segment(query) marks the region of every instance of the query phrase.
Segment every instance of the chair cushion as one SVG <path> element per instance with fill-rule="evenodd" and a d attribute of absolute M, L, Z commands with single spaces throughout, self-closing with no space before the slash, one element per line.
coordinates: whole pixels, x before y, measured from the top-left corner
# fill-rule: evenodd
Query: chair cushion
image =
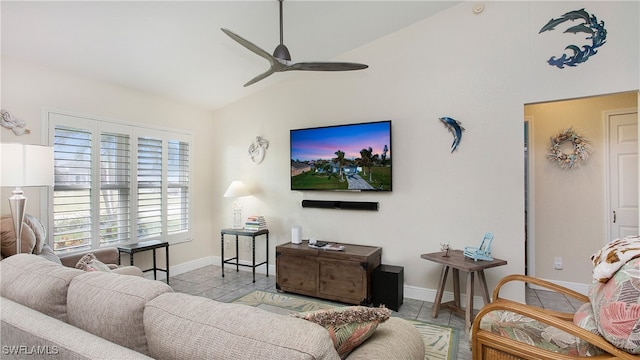
<path fill-rule="evenodd" d="M 46 242 L 46 231 L 44 226 L 39 219 L 29 214 L 25 214 L 23 223 L 23 227 L 29 227 L 33 231 L 35 238 L 35 244 L 32 253 L 37 255 L 41 253 L 43 246 Z"/>
<path fill-rule="evenodd" d="M 574 325 L 578 326 L 583 329 L 587 330 L 596 335 L 601 336 L 596 323 L 596 320 L 591 303 L 589 302 L 581 305 L 578 309 L 574 315 L 573 321 Z"/>
<path fill-rule="evenodd" d="M 517 313 L 504 310 L 499 310 L 490 312 L 483 316 L 480 323 L 480 328 L 493 333 L 546 350 L 570 356 L 594 356 L 604 353 L 598 348 L 593 346 L 574 336 L 554 327 Z"/>
<path fill-rule="evenodd" d="M 63 265 L 62 264 L 60 260 L 60 259 L 54 252 L 49 245 L 45 243 L 46 244 L 43 244 L 42 250 L 37 256 L 48 260 L 57 264 Z"/>
<path fill-rule="evenodd" d="M 5 258 L 17 254 L 16 243 L 16 236 L 14 229 L 12 218 L 10 217 L 3 217 L 0 221 L 0 250 Z M 36 246 L 36 236 L 32 228 L 24 224 L 22 228 L 21 241 L 21 249 L 20 253 L 31 254 Z"/>
<path fill-rule="evenodd" d="M 589 296 L 598 329 L 604 338 L 618 348 L 633 354 L 640 354 L 640 258 L 635 258 L 625 263 L 605 284 L 594 279 L 589 290 Z"/>

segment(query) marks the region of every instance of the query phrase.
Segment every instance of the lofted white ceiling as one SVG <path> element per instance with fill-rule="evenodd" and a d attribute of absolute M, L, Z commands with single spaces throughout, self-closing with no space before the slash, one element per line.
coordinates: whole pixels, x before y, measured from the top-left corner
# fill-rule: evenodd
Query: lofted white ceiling
<path fill-rule="evenodd" d="M 56 70 L 100 80 L 190 103 L 208 109 L 216 109 L 274 83 L 285 76 L 305 76 L 279 73 L 246 88 L 242 85 L 269 67 L 266 60 L 250 52 L 225 35 L 219 28 L 227 28 L 271 53 L 279 42 L 278 0 L 190 1 L 4 1 L 0 2 L 2 56 L 49 67 Z M 288 0 L 284 2 L 284 40 L 294 61 L 331 61 L 342 54 L 432 15 L 461 1 L 372 1 Z M 366 62 L 361 59 L 343 59 L 343 61 Z"/>

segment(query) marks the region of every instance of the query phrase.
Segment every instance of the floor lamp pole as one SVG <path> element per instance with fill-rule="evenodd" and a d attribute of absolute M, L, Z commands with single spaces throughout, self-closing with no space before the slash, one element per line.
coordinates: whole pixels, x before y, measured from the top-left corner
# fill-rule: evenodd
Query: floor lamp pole
<path fill-rule="evenodd" d="M 23 220 L 24 218 L 27 199 L 23 194 L 23 191 L 19 187 L 15 187 L 17 188 L 11 193 L 13 194 L 9 199 L 11 213 L 14 227 L 14 231 L 16 235 L 16 253 L 21 253 L 21 240 Z"/>

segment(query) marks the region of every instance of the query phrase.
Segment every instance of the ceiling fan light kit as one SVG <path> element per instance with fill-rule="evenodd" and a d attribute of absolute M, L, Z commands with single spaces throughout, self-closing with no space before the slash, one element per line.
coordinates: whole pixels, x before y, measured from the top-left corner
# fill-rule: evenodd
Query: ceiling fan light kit
<path fill-rule="evenodd" d="M 267 77 L 276 72 L 280 72 L 293 70 L 306 71 L 346 71 L 366 69 L 369 66 L 365 64 L 346 62 L 292 62 L 289 51 L 283 41 L 283 13 L 282 6 L 283 0 L 279 0 L 280 24 L 280 43 L 274 51 L 273 56 L 254 44 L 229 30 L 224 28 L 220 29 L 226 34 L 241 45 L 258 55 L 266 59 L 270 64 L 270 68 L 265 72 L 256 76 L 244 85 L 245 87 L 253 84 Z"/>

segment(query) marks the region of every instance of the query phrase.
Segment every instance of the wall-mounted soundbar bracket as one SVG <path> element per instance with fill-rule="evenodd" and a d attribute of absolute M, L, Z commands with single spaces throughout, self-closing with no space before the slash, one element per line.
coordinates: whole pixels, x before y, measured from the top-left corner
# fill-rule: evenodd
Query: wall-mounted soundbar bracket
<path fill-rule="evenodd" d="M 377 202 L 346 201 L 337 201 L 315 200 L 302 200 L 302 207 L 307 208 L 318 208 L 331 209 L 354 210 L 364 210 L 379 211 L 379 203 Z"/>

